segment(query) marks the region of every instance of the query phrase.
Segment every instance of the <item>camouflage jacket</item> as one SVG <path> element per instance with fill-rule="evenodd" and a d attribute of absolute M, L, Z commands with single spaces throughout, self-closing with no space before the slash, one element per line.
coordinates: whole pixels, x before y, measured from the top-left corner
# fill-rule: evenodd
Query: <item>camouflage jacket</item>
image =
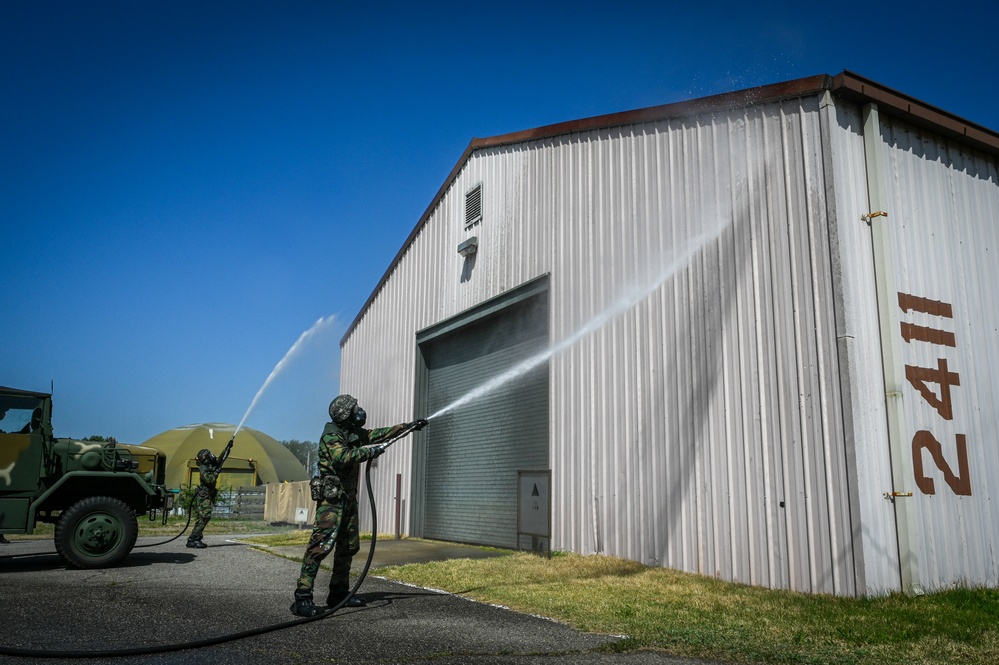
<path fill-rule="evenodd" d="M 221 469 L 215 466 L 207 464 L 199 464 L 200 484 L 195 490 L 195 493 L 203 496 L 207 496 L 214 501 L 218 491 L 216 485 Z"/>
<path fill-rule="evenodd" d="M 389 427 L 370 429 L 344 427 L 329 421 L 325 427 L 318 448 L 318 468 L 321 476 L 332 474 L 338 478 L 340 487 L 346 495 L 356 499 L 358 490 L 360 471 L 360 463 L 369 460 L 372 455 L 371 450 L 363 446 L 375 444 L 390 438 L 405 429 L 408 424 L 400 424 Z"/>

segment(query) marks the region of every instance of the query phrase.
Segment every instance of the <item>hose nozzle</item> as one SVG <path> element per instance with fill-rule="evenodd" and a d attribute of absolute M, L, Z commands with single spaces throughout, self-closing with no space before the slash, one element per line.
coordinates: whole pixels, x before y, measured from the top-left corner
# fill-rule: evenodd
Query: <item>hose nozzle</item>
<path fill-rule="evenodd" d="M 219 468 L 221 468 L 225 461 L 228 457 L 232 449 L 234 443 L 235 433 L 227 444 L 225 448 L 219 458 Z"/>

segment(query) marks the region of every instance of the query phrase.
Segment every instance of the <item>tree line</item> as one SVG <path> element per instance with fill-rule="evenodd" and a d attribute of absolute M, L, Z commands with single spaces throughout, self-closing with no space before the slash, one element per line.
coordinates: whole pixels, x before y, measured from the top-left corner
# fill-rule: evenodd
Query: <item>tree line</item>
<path fill-rule="evenodd" d="M 310 477 L 318 473 L 317 463 L 318 459 L 318 443 L 306 441 L 292 440 L 279 442 L 288 449 L 303 465 L 306 469 L 307 475 Z"/>

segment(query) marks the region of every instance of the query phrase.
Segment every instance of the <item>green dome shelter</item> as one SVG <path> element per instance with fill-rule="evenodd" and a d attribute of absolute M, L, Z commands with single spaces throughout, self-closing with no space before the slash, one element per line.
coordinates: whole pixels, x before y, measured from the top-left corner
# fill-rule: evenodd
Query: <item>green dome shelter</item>
<path fill-rule="evenodd" d="M 307 480 L 308 476 L 303 464 L 281 443 L 264 433 L 251 428 L 243 427 L 236 433 L 233 448 L 218 481 L 219 487 L 239 487 Z M 204 423 L 184 426 L 164 431 L 141 444 L 163 451 L 167 457 L 166 478 L 165 483 L 168 488 L 177 489 L 184 485 L 195 485 L 199 479 L 195 457 L 200 449 L 209 449 L 216 455 L 220 455 L 236 429 L 236 425 L 225 423 Z"/>

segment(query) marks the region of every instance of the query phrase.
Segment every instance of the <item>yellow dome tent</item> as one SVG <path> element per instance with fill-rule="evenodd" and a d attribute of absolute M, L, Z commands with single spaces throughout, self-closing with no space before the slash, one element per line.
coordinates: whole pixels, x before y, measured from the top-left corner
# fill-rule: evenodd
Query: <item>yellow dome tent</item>
<path fill-rule="evenodd" d="M 235 436 L 233 448 L 218 481 L 218 487 L 237 487 L 289 481 L 299 481 L 308 479 L 304 465 L 281 443 L 260 431 L 244 427 Z M 198 474 L 195 458 L 200 449 L 209 449 L 217 456 L 221 454 L 236 429 L 236 425 L 224 423 L 205 423 L 188 425 L 163 432 L 145 441 L 142 445 L 158 449 L 166 455 L 167 461 L 165 485 L 172 489 L 198 482 Z"/>

